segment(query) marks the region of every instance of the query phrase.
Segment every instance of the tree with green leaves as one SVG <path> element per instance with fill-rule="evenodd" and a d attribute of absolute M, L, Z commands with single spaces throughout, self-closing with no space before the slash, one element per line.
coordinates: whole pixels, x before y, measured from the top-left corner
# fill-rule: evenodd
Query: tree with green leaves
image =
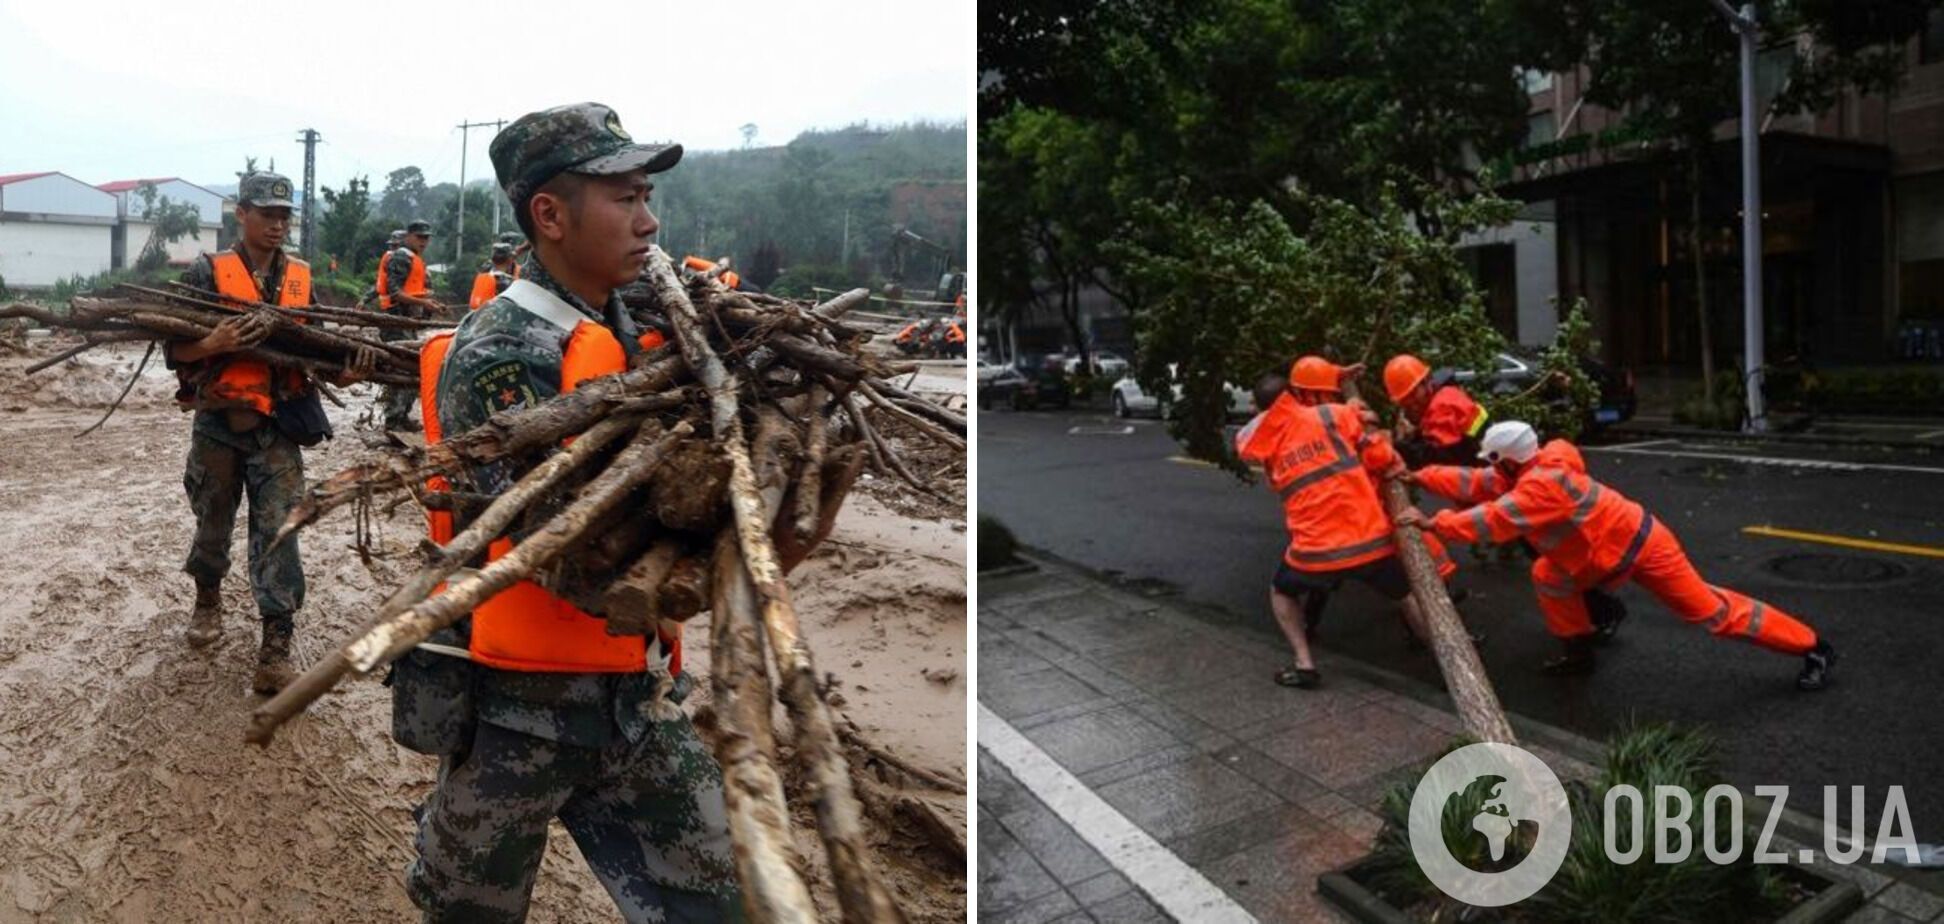
<path fill-rule="evenodd" d="M 173 202 L 165 196 L 160 196 L 154 183 L 141 183 L 136 190 L 143 203 L 142 219 L 151 225 L 150 235 L 132 267 L 140 274 L 149 274 L 162 269 L 168 262 L 167 246 L 186 236 L 200 241 L 201 210 L 190 202 Z"/>
<path fill-rule="evenodd" d="M 359 176 L 350 178 L 341 191 L 325 186 L 321 190 L 325 211 L 318 223 L 319 248 L 322 252 L 337 258 L 351 271 L 355 272 L 363 252 L 370 249 L 368 243 L 361 237 L 366 220 L 372 216 L 368 177 Z"/>
<path fill-rule="evenodd" d="M 421 211 L 426 207 L 427 185 L 422 171 L 417 166 L 406 166 L 391 171 L 387 176 L 387 182 L 380 195 L 377 210 L 378 214 L 399 223 L 425 218 Z"/>

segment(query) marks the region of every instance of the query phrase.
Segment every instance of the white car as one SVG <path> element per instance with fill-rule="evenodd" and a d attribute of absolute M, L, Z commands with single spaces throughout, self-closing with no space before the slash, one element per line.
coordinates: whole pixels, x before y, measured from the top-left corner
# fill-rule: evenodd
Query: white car
<path fill-rule="evenodd" d="M 1130 363 L 1124 358 L 1109 351 L 1102 350 L 1093 352 L 1090 357 L 1099 375 L 1111 377 L 1119 377 L 1128 374 Z M 1064 359 L 1062 365 L 1063 371 L 1068 375 L 1077 375 L 1080 370 L 1080 356 L 1074 355 Z"/>
<path fill-rule="evenodd" d="M 1139 414 L 1153 414 L 1160 417 L 1172 417 L 1172 406 L 1181 400 L 1182 386 L 1178 381 L 1172 385 L 1168 406 L 1164 407 L 1161 401 L 1145 392 L 1131 374 L 1125 373 L 1113 384 L 1112 403 L 1116 417 L 1126 418 Z M 1245 419 L 1254 413 L 1252 394 L 1231 383 L 1224 382 L 1224 386 L 1228 399 L 1227 416 Z M 1175 376 L 1176 367 L 1171 363 L 1168 368 L 1171 379 Z"/>

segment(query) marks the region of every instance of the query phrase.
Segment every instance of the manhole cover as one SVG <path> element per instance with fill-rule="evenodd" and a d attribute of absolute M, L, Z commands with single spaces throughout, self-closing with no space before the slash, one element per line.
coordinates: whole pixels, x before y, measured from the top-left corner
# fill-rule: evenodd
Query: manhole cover
<path fill-rule="evenodd" d="M 1878 585 L 1893 582 L 1908 575 L 1908 568 L 1896 562 L 1873 557 L 1829 554 L 1806 553 L 1775 557 L 1764 566 L 1771 573 L 1790 580 L 1820 585 L 1835 585 L 1852 587 Z"/>

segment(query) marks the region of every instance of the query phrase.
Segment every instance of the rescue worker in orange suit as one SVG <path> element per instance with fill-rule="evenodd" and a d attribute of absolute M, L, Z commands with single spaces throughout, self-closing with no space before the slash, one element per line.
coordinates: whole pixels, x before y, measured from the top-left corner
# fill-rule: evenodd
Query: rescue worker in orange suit
<path fill-rule="evenodd" d="M 560 819 L 627 922 L 736 920 L 742 915 L 719 768 L 679 705 L 685 693 L 679 622 L 611 635 L 599 604 L 593 576 L 562 573 L 515 583 L 436 638 L 451 655 L 419 648 L 396 663 L 392 733 L 402 746 L 441 757 L 436 787 L 424 805 L 405 889 L 430 922 L 523 922 L 553 819 Z M 635 143 L 609 107 L 587 102 L 528 114 L 508 125 L 490 145 L 496 174 L 533 249 L 521 279 L 462 320 L 454 333 L 427 338 L 419 364 L 428 444 L 468 432 L 499 411 L 536 405 L 591 378 L 619 371 L 660 337 L 640 334 L 618 290 L 639 279 L 659 225 L 649 207 L 653 175 L 677 165 L 680 145 Z M 452 479 L 462 492 L 501 494 L 539 455 L 461 470 Z M 475 511 L 459 510 L 443 529 L 464 528 Z M 511 537 L 494 541 L 488 559 L 505 554 Z"/>
<path fill-rule="evenodd" d="M 301 448 L 330 435 L 313 383 L 300 371 L 239 354 L 260 344 L 282 321 L 272 309 L 257 308 L 223 321 L 200 339 L 170 342 L 165 359 L 179 377 L 178 402 L 195 410 L 184 483 L 197 523 L 185 569 L 198 588 L 185 639 L 193 646 L 207 646 L 221 636 L 221 584 L 229 569 L 233 527 L 242 500 L 248 498 L 248 579 L 262 626 L 253 690 L 273 695 L 296 676 L 289 659 L 296 614 L 305 596 L 305 580 L 296 536 L 271 549 L 276 531 L 306 490 Z M 287 256 L 282 248 L 292 218 L 291 181 L 275 173 L 257 172 L 242 178 L 236 210 L 239 237 L 230 251 L 200 256 L 183 275 L 182 283 L 245 306 L 264 303 L 297 308 L 311 304 L 310 268 L 304 261 Z M 336 383 L 348 384 L 368 375 L 377 357 L 362 349 Z"/>
<path fill-rule="evenodd" d="M 1468 508 L 1442 510 L 1429 518 L 1417 510 L 1407 511 L 1398 521 L 1421 524 L 1447 541 L 1504 543 L 1521 537 L 1530 539 L 1542 554 L 1530 572 L 1549 633 L 1562 640 L 1563 653 L 1542 665 L 1549 674 L 1584 674 L 1594 668 L 1593 626 L 1581 593 L 1595 587 L 1610 589 L 1629 579 L 1645 588 L 1687 622 L 1703 626 L 1718 637 L 1743 639 L 1766 649 L 1804 658 L 1796 685 L 1805 691 L 1825 688 L 1837 653 L 1805 623 L 1765 602 L 1705 582 L 1687 558 L 1672 531 L 1635 502 L 1589 477 L 1578 449 L 1564 439 L 1541 444 L 1529 424 L 1513 421 L 1492 425 L 1480 444 L 1489 469 L 1430 466 L 1409 477 L 1428 489 Z"/>
<path fill-rule="evenodd" d="M 1365 427 L 1375 419 L 1361 402 L 1341 403 L 1341 378 L 1358 372 L 1360 366 L 1339 367 L 1320 357 L 1302 356 L 1292 365 L 1286 388 L 1235 436 L 1236 452 L 1242 462 L 1261 466 L 1269 488 L 1281 497 L 1289 541 L 1272 581 L 1271 608 L 1294 653 L 1294 664 L 1274 675 L 1278 684 L 1307 689 L 1321 682 L 1308 642 L 1310 619 L 1320 614 L 1323 602 L 1347 579 L 1358 580 L 1401 605 L 1414 638 L 1429 637 L 1393 543 L 1393 527 L 1381 504 L 1373 475 L 1403 476 L 1405 467 L 1381 432 Z M 1435 542 L 1428 542 L 1446 578 L 1456 569 Z"/>
<path fill-rule="evenodd" d="M 517 279 L 517 265 L 514 259 L 514 245 L 507 243 L 496 243 L 492 249 L 490 265 L 475 277 L 469 300 L 469 308 L 475 310 L 501 293 Z"/>
<path fill-rule="evenodd" d="M 376 287 L 379 310 L 416 318 L 429 318 L 439 313 L 442 309 L 431 297 L 423 254 L 430 241 L 432 227 L 428 221 L 414 220 L 406 226 L 403 245 L 382 256 L 377 272 Z M 387 430 L 414 431 L 420 427 L 410 419 L 411 407 L 418 397 L 411 388 L 386 385 L 381 400 L 384 410 L 384 425 Z M 404 329 L 380 328 L 381 340 L 398 341 L 413 339 L 413 332 Z"/>
<path fill-rule="evenodd" d="M 1416 470 L 1430 464 L 1483 467 L 1478 443 L 1489 422 L 1489 414 L 1461 387 L 1441 381 L 1443 377 L 1414 355 L 1401 353 L 1385 364 L 1384 381 L 1388 397 L 1402 412 L 1396 444 L 1408 467 Z M 1595 640 L 1601 644 L 1609 643 L 1628 614 L 1621 599 L 1599 588 L 1587 588 L 1583 596 L 1596 629 Z M 1539 556 L 1538 550 L 1525 541 L 1524 550 L 1536 560 Z"/>

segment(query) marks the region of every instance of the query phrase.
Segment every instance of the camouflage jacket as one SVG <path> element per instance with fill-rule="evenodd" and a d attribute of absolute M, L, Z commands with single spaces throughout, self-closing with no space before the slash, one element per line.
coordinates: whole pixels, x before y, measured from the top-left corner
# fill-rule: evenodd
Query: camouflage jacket
<path fill-rule="evenodd" d="M 455 333 L 437 383 L 437 412 L 442 432 L 451 437 L 478 426 L 498 411 L 537 404 L 558 394 L 567 333 L 500 295 L 465 316 Z M 583 674 L 504 671 L 480 666 L 479 713 L 482 721 L 556 741 L 590 747 L 604 746 L 618 734 L 637 741 L 650 727 L 643 709 L 652 698 L 655 682 L 651 674 Z M 638 349 L 635 328 L 616 296 L 598 311 L 557 282 L 535 258 L 525 265 L 523 279 L 546 288 L 588 319 L 612 329 L 631 359 Z M 523 459 L 476 467 L 456 478 L 461 489 L 484 494 L 499 494 L 539 459 Z"/>

